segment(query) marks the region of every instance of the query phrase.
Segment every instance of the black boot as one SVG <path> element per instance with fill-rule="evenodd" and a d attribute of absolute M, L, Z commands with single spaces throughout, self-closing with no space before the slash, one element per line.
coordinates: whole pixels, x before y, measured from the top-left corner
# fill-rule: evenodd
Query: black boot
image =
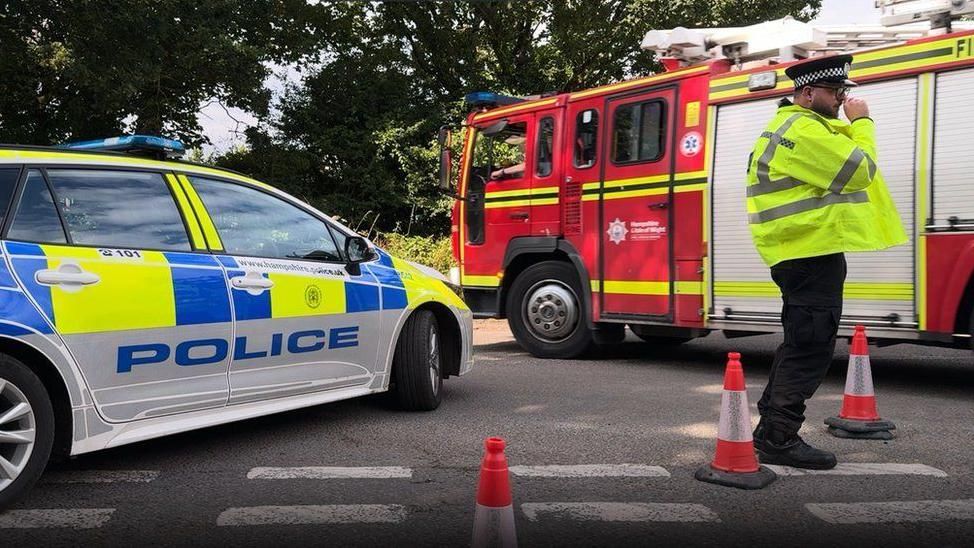
<path fill-rule="evenodd" d="M 763 451 L 767 433 L 767 429 L 763 419 L 761 419 L 752 434 L 754 449 L 759 452 Z"/>
<path fill-rule="evenodd" d="M 815 448 L 807 444 L 801 437 L 796 435 L 788 441 L 779 444 L 774 442 L 765 435 L 759 445 L 755 436 L 755 447 L 761 463 L 785 465 L 798 468 L 822 470 L 831 469 L 835 467 L 837 463 L 836 457 L 833 453 Z"/>

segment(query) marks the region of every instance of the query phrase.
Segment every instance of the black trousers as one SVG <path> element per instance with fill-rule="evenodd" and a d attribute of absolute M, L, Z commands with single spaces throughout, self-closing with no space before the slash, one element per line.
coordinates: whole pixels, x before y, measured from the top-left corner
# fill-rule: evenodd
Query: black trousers
<path fill-rule="evenodd" d="M 813 395 L 821 383 L 832 361 L 842 307 L 843 289 L 847 268 L 844 254 L 840 254 L 784 261 L 771 268 L 772 278 L 781 290 L 783 303 L 781 318 L 784 329 L 784 341 L 777 349 L 767 385 L 758 406 L 768 439 L 776 443 L 788 441 L 796 435 L 804 420 L 805 401 Z"/>

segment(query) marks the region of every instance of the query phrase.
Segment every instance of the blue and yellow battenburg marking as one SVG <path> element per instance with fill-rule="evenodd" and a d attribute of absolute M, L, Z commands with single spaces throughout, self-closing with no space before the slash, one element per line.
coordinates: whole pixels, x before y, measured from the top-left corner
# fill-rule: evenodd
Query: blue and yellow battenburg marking
<path fill-rule="evenodd" d="M 7 267 L 6 261 L 0 255 L 0 319 L 0 335 L 15 337 L 39 333 L 47 335 L 53 333 L 50 324 L 40 314 L 24 293 L 20 289 Z"/>
<path fill-rule="evenodd" d="M 362 275 L 356 279 L 273 272 L 263 275 L 274 282 L 273 290 L 254 295 L 240 290 L 228 290 L 226 278 L 246 275 L 234 257 L 191 253 L 147 251 L 131 252 L 128 257 L 103 254 L 106 250 L 78 247 L 12 242 L 7 242 L 6 247 L 15 271 L 46 317 L 65 335 L 96 332 L 159 328 L 229 322 L 235 313 L 237 321 L 403 309 L 430 293 L 425 286 L 432 282 L 409 265 L 380 250 L 378 262 L 363 266 Z M 54 269 L 67 262 L 76 262 L 86 271 L 99 275 L 99 282 L 75 292 L 57 291 L 36 282 L 35 275 L 39 270 Z M 0 303 L 10 309 L 7 318 L 21 318 L 23 323 L 42 333 L 51 333 L 49 323 L 35 313 L 26 296 L 16 291 L 0 292 Z M 4 268 L 0 270 L 0 287 L 17 288 L 14 278 Z M 435 294 L 456 297 L 449 291 Z"/>

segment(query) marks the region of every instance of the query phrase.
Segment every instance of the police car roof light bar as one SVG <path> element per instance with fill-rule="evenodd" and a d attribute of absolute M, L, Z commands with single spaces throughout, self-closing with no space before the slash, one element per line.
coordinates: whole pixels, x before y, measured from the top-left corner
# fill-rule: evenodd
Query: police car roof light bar
<path fill-rule="evenodd" d="M 465 96 L 465 103 L 469 106 L 475 108 L 493 108 L 499 106 L 507 106 L 525 101 L 525 99 L 491 92 L 482 91 L 480 92 L 474 92 L 470 93 Z"/>
<path fill-rule="evenodd" d="M 182 157 L 186 150 L 185 146 L 179 141 L 151 135 L 128 135 L 111 138 L 65 143 L 56 146 L 58 148 L 80 150 L 123 152 L 139 155 L 147 155 L 162 160 Z"/>

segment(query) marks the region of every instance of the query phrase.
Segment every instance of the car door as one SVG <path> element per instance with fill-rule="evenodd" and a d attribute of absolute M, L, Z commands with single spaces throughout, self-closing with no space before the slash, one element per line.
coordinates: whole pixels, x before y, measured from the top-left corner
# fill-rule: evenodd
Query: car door
<path fill-rule="evenodd" d="M 222 406 L 228 399 L 229 344 L 232 331 L 229 295 L 219 263 L 187 235 L 187 223 L 163 174 L 150 171 L 55 167 L 28 167 L 3 243 L 19 282 L 51 322 L 77 362 L 100 414 L 109 421 L 118 422 Z"/>
<path fill-rule="evenodd" d="M 333 389 L 367 386 L 375 376 L 379 327 L 380 291 L 375 278 L 364 269 L 350 274 L 329 225 L 323 219 L 260 186 L 189 175 L 186 181 L 204 209 L 204 225 L 209 222 L 225 253 L 220 255 L 232 293 L 236 330 L 229 380 L 231 404 Z"/>

